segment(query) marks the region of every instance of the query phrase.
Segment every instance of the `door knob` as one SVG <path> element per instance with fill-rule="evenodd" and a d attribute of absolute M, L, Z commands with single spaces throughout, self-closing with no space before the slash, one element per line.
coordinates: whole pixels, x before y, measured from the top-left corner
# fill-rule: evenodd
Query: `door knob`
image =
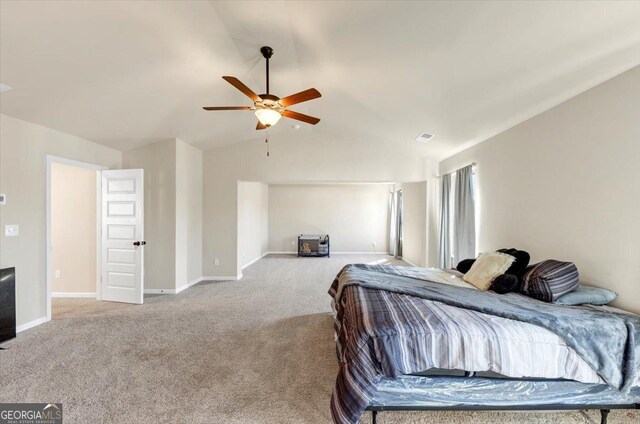
<path fill-rule="evenodd" d="M 141 242 L 139 241 L 133 242 L 133 245 L 136 246 L 140 246 L 141 244 Z"/>

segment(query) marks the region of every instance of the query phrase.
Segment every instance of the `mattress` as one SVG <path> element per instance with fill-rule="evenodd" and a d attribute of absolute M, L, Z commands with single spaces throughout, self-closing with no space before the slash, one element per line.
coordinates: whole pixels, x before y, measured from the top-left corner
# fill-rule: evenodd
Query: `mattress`
<path fill-rule="evenodd" d="M 585 386 L 594 386 L 595 393 L 614 390 L 622 395 L 637 391 L 636 385 L 640 370 L 640 341 L 640 316 L 582 307 L 569 307 L 541 302 L 515 293 L 500 295 L 490 292 L 479 292 L 455 275 L 441 270 L 385 265 L 350 264 L 344 267 L 335 278 L 328 292 L 335 302 L 335 324 L 339 370 L 331 400 L 332 417 L 336 423 L 356 423 L 381 390 L 380 381 L 410 378 L 420 381 L 435 381 L 432 377 L 414 375 L 424 370 L 445 369 L 504 376 L 510 379 L 482 378 L 473 381 L 501 381 L 500 386 L 505 390 L 526 380 L 533 388 L 556 387 L 565 383 L 575 384 L 563 393 Z M 481 386 L 469 386 L 472 394 L 482 393 Z M 526 395 L 519 391 L 513 400 L 526 401 Z M 458 377 L 436 377 L 440 381 Z M 488 404 L 500 399 L 487 399 Z M 538 393 L 545 397 L 546 389 Z"/>
<path fill-rule="evenodd" d="M 411 301 L 423 303 L 433 316 L 425 318 L 425 325 L 428 335 L 424 342 L 429 344 L 429 366 L 417 374 L 428 375 L 456 374 L 443 372 L 441 370 L 452 370 L 482 373 L 488 376 L 503 376 L 513 378 L 533 378 L 573 380 L 584 383 L 604 383 L 601 377 L 570 347 L 558 335 L 544 328 L 531 324 L 471 311 L 424 299 L 412 298 Z M 454 272 L 440 270 L 439 282 L 451 285 L 475 289 L 475 287 L 465 282 Z M 336 332 L 335 337 L 339 355 L 341 348 Z M 332 300 L 332 307 L 336 318 L 335 304 Z M 407 267 L 407 275 L 411 274 L 411 268 Z M 366 290 L 354 286 L 352 290 Z M 405 296 L 395 294 L 389 296 Z M 339 324 L 336 320 L 336 329 Z"/>

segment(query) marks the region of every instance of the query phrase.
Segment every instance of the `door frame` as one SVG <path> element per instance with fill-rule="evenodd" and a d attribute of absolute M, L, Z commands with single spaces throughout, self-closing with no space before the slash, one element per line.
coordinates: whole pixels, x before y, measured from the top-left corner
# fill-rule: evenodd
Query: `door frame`
<path fill-rule="evenodd" d="M 46 301 L 47 321 L 51 321 L 52 283 L 52 269 L 51 258 L 52 246 L 51 223 L 51 175 L 53 162 L 97 171 L 96 172 L 96 211 L 97 215 L 96 228 L 96 300 L 101 300 L 102 243 L 101 244 L 102 210 L 102 178 L 101 171 L 109 168 L 99 165 L 80 161 L 52 155 L 47 155 L 46 158 Z"/>

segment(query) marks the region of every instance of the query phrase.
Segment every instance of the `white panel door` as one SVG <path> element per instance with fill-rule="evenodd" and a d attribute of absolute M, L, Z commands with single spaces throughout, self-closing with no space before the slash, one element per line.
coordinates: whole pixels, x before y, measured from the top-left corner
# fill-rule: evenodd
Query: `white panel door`
<path fill-rule="evenodd" d="M 102 171 L 102 300 L 140 304 L 143 304 L 143 289 L 144 273 L 143 252 L 145 243 L 144 238 L 144 204 L 143 169 L 129 169 L 127 170 L 108 170 Z"/>

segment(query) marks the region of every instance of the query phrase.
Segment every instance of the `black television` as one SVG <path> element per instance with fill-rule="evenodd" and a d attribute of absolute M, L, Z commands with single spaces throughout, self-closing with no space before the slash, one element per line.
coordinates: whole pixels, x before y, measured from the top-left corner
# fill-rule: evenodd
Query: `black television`
<path fill-rule="evenodd" d="M 6 268 L 4 269 L 0 269 L 0 345 L 7 341 L 16 338 L 16 318 L 15 295 L 15 268 Z"/>

